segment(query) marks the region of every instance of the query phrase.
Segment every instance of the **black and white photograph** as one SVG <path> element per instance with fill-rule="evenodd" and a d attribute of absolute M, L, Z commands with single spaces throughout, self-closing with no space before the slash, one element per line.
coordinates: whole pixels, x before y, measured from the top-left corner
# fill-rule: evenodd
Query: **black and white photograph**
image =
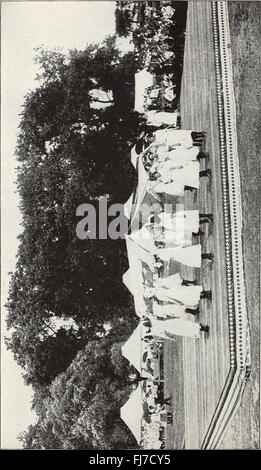
<path fill-rule="evenodd" d="M 97 451 L 97 463 L 121 465 L 124 460 L 99 461 L 99 451 L 155 451 L 153 463 L 168 464 L 172 451 L 201 450 L 260 450 L 260 154 L 261 112 L 260 97 L 261 1 L 255 1 L 93 0 L 73 1 L 1 1 L 1 450 L 76 450 Z"/>

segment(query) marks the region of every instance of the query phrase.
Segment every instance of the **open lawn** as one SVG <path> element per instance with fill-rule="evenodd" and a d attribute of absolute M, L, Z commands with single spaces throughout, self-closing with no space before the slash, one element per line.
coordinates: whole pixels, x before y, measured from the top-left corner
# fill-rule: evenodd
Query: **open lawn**
<path fill-rule="evenodd" d="M 187 193 L 184 200 L 185 209 L 199 208 L 201 212 L 213 212 L 215 221 L 213 228 L 205 227 L 202 239 L 203 251 L 212 251 L 215 255 L 213 266 L 204 263 L 201 273 L 193 273 L 185 270 L 185 275 L 196 276 L 206 289 L 211 287 L 213 294 L 213 302 L 201 301 L 200 310 L 200 321 L 210 325 L 209 338 L 202 336 L 201 340 L 178 339 L 175 346 L 165 345 L 165 363 L 176 364 L 172 367 L 168 366 L 168 375 L 165 392 L 167 397 L 172 387 L 174 420 L 172 429 L 167 430 L 167 448 L 181 448 L 183 440 L 185 448 L 200 448 L 223 387 L 229 369 L 228 324 L 226 298 L 226 290 L 223 219 L 218 122 L 211 6 L 211 2 L 189 2 L 188 8 L 184 62 L 180 107 L 182 127 L 186 129 L 203 130 L 207 131 L 206 148 L 210 155 L 209 163 L 213 176 L 211 185 L 203 180 L 199 193 Z M 222 448 L 254 448 L 258 446 L 259 436 L 259 311 L 259 200 L 258 180 L 259 164 L 257 156 L 259 151 L 260 122 L 258 118 L 260 107 L 258 100 L 259 91 L 257 71 L 259 67 L 258 54 L 260 15 L 260 5 L 256 2 L 229 2 L 233 61 L 237 110 L 238 137 L 244 225 L 243 238 L 248 310 L 250 319 L 252 359 L 252 372 L 244 394 L 241 408 L 231 425 L 223 441 Z M 175 266 L 169 266 L 168 273 L 175 273 Z M 183 355 L 179 354 L 182 347 Z"/>
<path fill-rule="evenodd" d="M 260 77 L 261 7 L 260 2 L 228 2 L 231 37 L 235 98 L 236 97 L 238 141 L 243 211 L 244 222 L 243 227 L 243 251 L 245 267 L 245 277 L 247 296 L 247 303 L 250 326 L 251 356 L 251 374 L 244 393 L 240 410 L 233 420 L 222 445 L 223 448 L 240 448 L 247 449 L 260 448 L 260 431 L 259 427 L 260 415 L 260 140 L 261 130 L 260 107 Z"/>

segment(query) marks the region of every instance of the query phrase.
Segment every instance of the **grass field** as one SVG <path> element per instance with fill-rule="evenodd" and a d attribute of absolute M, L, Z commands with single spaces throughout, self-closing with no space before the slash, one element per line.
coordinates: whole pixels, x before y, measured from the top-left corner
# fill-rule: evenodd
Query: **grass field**
<path fill-rule="evenodd" d="M 229 367 L 228 340 L 228 321 L 227 317 L 222 199 L 221 195 L 219 138 L 217 115 L 216 80 L 215 73 L 211 7 L 211 2 L 189 2 L 188 10 L 181 96 L 181 119 L 183 128 L 207 131 L 206 149 L 210 155 L 210 165 L 213 175 L 211 187 L 206 181 L 202 182 L 199 194 L 187 194 L 184 200 L 185 208 L 200 208 L 201 212 L 213 212 L 215 219 L 213 230 L 206 229 L 202 242 L 204 251 L 212 250 L 215 256 L 213 267 L 205 264 L 200 274 L 185 272 L 186 276 L 196 274 L 205 288 L 211 288 L 213 292 L 213 300 L 211 304 L 204 301 L 201 306 L 200 321 L 210 324 L 210 333 L 208 338 L 202 337 L 199 341 L 178 339 L 174 346 L 165 345 L 165 364 L 176 364 L 168 367 L 168 377 L 166 385 L 166 396 L 172 389 L 174 421 L 167 433 L 167 448 L 181 448 L 184 439 L 185 448 L 199 448 L 207 429 L 222 389 Z M 258 66 L 258 29 L 260 22 L 260 5 L 256 2 L 229 2 L 234 79 L 237 107 L 239 152 L 244 225 L 243 238 L 248 310 L 250 318 L 252 358 L 252 369 L 251 376 L 245 391 L 241 408 L 228 430 L 222 444 L 222 448 L 257 448 L 259 439 L 259 285 L 259 217 L 258 162 L 260 126 L 258 97 L 259 91 L 257 74 Z M 173 273 L 175 267 L 171 266 L 169 272 Z"/>
<path fill-rule="evenodd" d="M 231 424 L 223 443 L 222 447 L 251 449 L 260 447 L 260 431 L 259 427 L 260 415 L 260 140 L 261 130 L 260 107 L 260 77 L 261 7 L 260 2 L 228 2 L 230 24 L 235 96 L 236 96 L 238 140 L 244 225 L 243 230 L 245 277 L 247 296 L 247 305 L 250 324 L 251 356 L 251 374 L 244 393 L 240 410 Z"/>

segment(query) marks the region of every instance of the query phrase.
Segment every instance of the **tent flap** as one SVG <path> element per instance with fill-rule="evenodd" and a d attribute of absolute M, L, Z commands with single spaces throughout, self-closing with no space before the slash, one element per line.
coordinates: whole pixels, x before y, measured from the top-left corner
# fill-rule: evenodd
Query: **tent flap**
<path fill-rule="evenodd" d="M 129 220 L 131 216 L 131 214 L 132 204 L 134 196 L 133 192 L 131 195 L 124 205 L 124 214 Z"/>
<path fill-rule="evenodd" d="M 142 406 L 142 393 L 140 384 L 135 391 L 130 395 L 129 399 L 121 409 L 121 418 L 125 423 L 128 427 L 134 436 L 138 443 L 140 443 L 141 437 L 141 423 L 143 411 Z"/>
<path fill-rule="evenodd" d="M 141 370 L 141 325 L 140 323 L 126 342 L 122 347 L 122 354 L 136 369 L 139 373 Z"/>

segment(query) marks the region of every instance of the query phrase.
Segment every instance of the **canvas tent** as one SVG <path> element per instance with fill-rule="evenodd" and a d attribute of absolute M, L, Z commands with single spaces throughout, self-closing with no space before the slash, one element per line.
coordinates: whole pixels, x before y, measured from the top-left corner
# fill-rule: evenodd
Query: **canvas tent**
<path fill-rule="evenodd" d="M 129 265 L 136 273 L 137 277 L 141 271 L 142 273 L 142 262 L 146 263 L 153 272 L 154 270 L 154 264 L 155 260 L 148 244 L 149 240 L 145 240 L 142 243 L 142 240 L 133 238 L 131 233 L 129 235 L 125 235 L 126 242 L 127 248 L 127 252 L 129 261 Z M 133 234 L 137 232 L 132 232 Z"/>
<path fill-rule="evenodd" d="M 147 312 L 147 307 L 146 303 L 144 299 L 144 281 L 142 271 L 143 267 L 142 263 L 145 263 L 154 274 L 154 260 L 153 256 L 150 251 L 146 245 L 150 240 L 144 240 L 144 241 L 132 239 L 132 234 L 129 235 L 125 235 L 126 243 L 129 262 L 129 268 L 127 272 L 123 275 L 123 282 L 132 294 L 134 298 L 135 309 L 138 316 L 141 316 L 142 314 Z"/>
<path fill-rule="evenodd" d="M 143 70 L 135 74 L 135 111 L 142 113 L 144 113 L 144 99 L 145 89 L 153 85 L 153 75 L 149 73 L 146 69 L 143 69 Z"/>
<path fill-rule="evenodd" d="M 135 169 L 137 168 L 138 154 L 137 154 L 135 149 L 135 145 L 134 145 L 131 150 L 131 162 Z"/>
<path fill-rule="evenodd" d="M 138 372 L 141 372 L 141 362 L 142 358 L 141 345 L 141 325 L 139 322 L 139 324 L 126 342 L 122 347 L 122 355 L 135 367 Z"/>
<path fill-rule="evenodd" d="M 142 286 L 142 272 L 141 274 L 142 268 L 142 267 L 139 261 L 136 265 L 137 269 L 138 270 L 134 269 L 133 264 L 132 262 L 132 268 L 129 268 L 124 274 L 122 278 L 124 284 L 129 290 L 133 296 L 136 294 L 136 287 L 137 289 L 141 283 Z"/>
<path fill-rule="evenodd" d="M 131 195 L 124 205 L 124 215 L 129 219 L 131 218 L 132 202 L 133 202 L 134 194 L 132 193 Z"/>
<path fill-rule="evenodd" d="M 148 174 L 145 169 L 142 160 L 141 156 L 137 156 L 137 163 L 138 181 L 133 202 L 134 207 L 133 209 L 133 213 L 131 218 L 131 222 L 135 220 L 135 219 L 138 215 L 142 204 L 145 197 L 149 180 L 149 178 Z"/>
<path fill-rule="evenodd" d="M 143 413 L 142 402 L 142 392 L 140 384 L 135 391 L 131 394 L 129 399 L 121 409 L 120 414 L 121 414 L 121 418 L 125 423 L 131 431 L 138 443 L 140 443 L 141 437 L 141 422 Z"/>
<path fill-rule="evenodd" d="M 146 225 L 142 225 L 144 226 L 139 230 L 135 230 L 131 232 L 128 236 L 137 246 L 138 244 L 137 251 L 140 247 L 141 248 L 152 255 L 156 250 L 155 243 L 154 245 L 154 240 L 148 229 L 147 230 Z"/>
<path fill-rule="evenodd" d="M 124 205 L 124 213 L 126 217 L 128 217 L 132 222 L 137 215 L 146 193 L 146 190 L 149 179 L 148 175 L 143 165 L 142 160 L 136 152 L 134 146 L 131 150 L 131 161 L 135 169 L 137 169 L 138 177 L 138 182 L 135 191 Z M 133 214 L 132 209 L 131 205 L 133 205 Z"/>
<path fill-rule="evenodd" d="M 141 312 L 146 312 L 147 308 L 144 299 L 143 295 L 144 291 L 143 287 L 142 266 L 141 261 L 137 260 L 137 261 L 131 263 L 131 268 L 129 268 L 127 272 L 123 275 L 123 282 L 129 290 L 133 296 L 134 300 L 135 310 L 139 317 Z"/>

